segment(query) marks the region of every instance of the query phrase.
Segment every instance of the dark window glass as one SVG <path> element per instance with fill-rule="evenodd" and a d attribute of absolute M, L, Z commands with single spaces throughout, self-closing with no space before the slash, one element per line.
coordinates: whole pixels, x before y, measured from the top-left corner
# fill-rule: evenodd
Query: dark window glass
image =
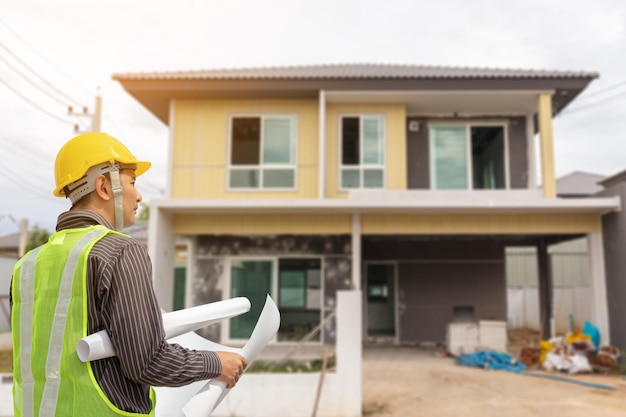
<path fill-rule="evenodd" d="M 237 117 L 232 119 L 232 139 L 231 164 L 236 165 L 256 165 L 260 163 L 260 118 L 256 117 Z"/>
<path fill-rule="evenodd" d="M 504 137 L 504 132 L 502 126 L 471 127 L 471 136 L 473 180 L 473 189 L 505 189 Z"/>
<path fill-rule="evenodd" d="M 359 117 L 344 117 L 342 120 L 342 165 L 358 165 L 360 162 L 360 144 Z"/>

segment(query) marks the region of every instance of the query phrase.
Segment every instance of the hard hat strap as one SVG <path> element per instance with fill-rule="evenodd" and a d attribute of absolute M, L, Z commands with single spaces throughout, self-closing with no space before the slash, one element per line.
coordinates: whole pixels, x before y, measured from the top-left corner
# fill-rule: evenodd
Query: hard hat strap
<path fill-rule="evenodd" d="M 95 189 L 95 179 L 100 175 L 105 174 L 111 170 L 111 163 L 107 162 L 91 167 L 82 178 L 66 186 L 64 190 L 65 196 L 71 200 L 72 204 L 76 204 L 80 199 L 91 192 Z"/>
<path fill-rule="evenodd" d="M 123 198 L 123 190 L 121 184 L 118 166 L 114 164 L 110 171 L 110 177 L 114 199 L 115 211 L 115 230 L 119 231 L 124 228 Z"/>

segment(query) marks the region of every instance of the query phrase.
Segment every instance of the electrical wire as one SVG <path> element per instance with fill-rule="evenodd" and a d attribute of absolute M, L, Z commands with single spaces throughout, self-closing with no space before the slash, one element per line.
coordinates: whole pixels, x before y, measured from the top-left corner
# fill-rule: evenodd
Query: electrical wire
<path fill-rule="evenodd" d="M 14 30 L 4 21 L 0 18 L 0 25 L 4 26 L 7 30 L 11 32 L 14 36 L 27 46 L 47 63 L 61 74 L 65 76 L 68 80 L 72 81 L 75 85 L 79 87 L 89 96 L 93 94 L 89 89 L 70 76 L 65 72 L 53 63 L 42 54 L 33 46 Z"/>
<path fill-rule="evenodd" d="M 15 152 L 20 154 L 26 157 L 29 163 L 44 164 L 50 163 L 51 159 L 51 156 L 43 153 L 37 147 L 31 146 L 25 148 L 23 143 L 19 144 L 6 138 L 7 137 L 0 136 L 0 143 L 11 148 Z M 31 160 L 34 156 L 38 161 Z"/>
<path fill-rule="evenodd" d="M 600 90 L 595 91 L 588 94 L 583 95 L 582 97 L 578 98 L 578 101 L 585 100 L 615 89 L 620 88 L 624 85 L 626 88 L 626 80 L 619 82 L 610 86 L 604 88 Z"/>
<path fill-rule="evenodd" d="M 608 104 L 622 99 L 626 99 L 626 91 L 610 96 L 604 98 L 597 101 L 591 103 L 583 104 L 579 106 L 571 108 L 567 108 L 559 115 L 567 115 L 581 111 L 587 110 L 604 104 Z"/>
<path fill-rule="evenodd" d="M 16 172 L 21 172 L 9 169 L 5 164 L 0 164 L 0 173 L 9 180 L 17 185 L 20 189 L 40 198 L 44 199 L 48 202 L 53 202 L 55 198 L 51 192 L 49 194 L 41 189 L 41 184 L 36 184 L 31 182 L 22 176 L 17 177 Z"/>
<path fill-rule="evenodd" d="M 4 137 L 0 136 L 0 144 L 6 149 L 8 148 L 10 152 L 18 156 L 28 164 L 32 164 L 38 166 L 47 165 L 52 161 L 54 157 L 43 153 L 37 150 L 37 148 L 31 146 L 27 149 L 20 145 Z M 156 194 L 162 196 L 164 192 L 163 187 L 160 187 L 149 180 L 142 177 L 140 180 L 140 192 L 143 188 L 145 194 Z M 31 182 L 30 184 L 31 188 L 36 186 Z"/>
<path fill-rule="evenodd" d="M 11 171 L 6 176 L 11 179 L 16 180 L 19 176 L 18 184 L 27 184 L 34 192 L 38 192 L 40 196 L 52 197 L 52 193 L 48 194 L 47 188 L 42 190 L 42 184 L 47 184 L 47 175 L 44 175 L 44 167 L 49 167 L 50 172 L 52 170 L 50 158 L 40 153 L 36 153 L 32 146 L 27 150 L 22 148 L 17 144 L 3 138 L 0 140 L 8 151 L 10 157 L 6 159 L 3 169 Z M 15 174 L 21 172 L 29 172 L 29 176 L 22 176 Z M 24 170 L 26 166 L 31 167 L 39 167 L 39 169 Z"/>
<path fill-rule="evenodd" d="M 30 84 L 54 100 L 63 105 L 67 105 L 72 104 L 80 106 L 79 102 L 70 97 L 40 75 L 33 69 L 23 61 L 5 45 L 0 40 L 0 47 L 5 50 L 16 60 L 49 88 L 56 93 L 64 98 L 66 101 L 62 100 L 57 96 L 52 94 L 50 91 L 43 88 L 17 68 L 6 59 L 0 55 L 0 60 L 2 61 L 10 68 Z"/>
<path fill-rule="evenodd" d="M 42 107 L 21 93 L 7 82 L 0 77 L 0 83 L 4 84 L 8 89 L 32 106 L 43 113 L 61 122 L 66 124 L 73 125 L 73 123 L 58 116 Z"/>
<path fill-rule="evenodd" d="M 614 94 L 604 97 L 599 97 L 607 93 L 622 89 L 622 87 L 626 87 L 626 80 L 624 80 L 606 87 L 597 91 L 584 95 L 577 99 L 573 106 L 565 109 L 556 117 L 594 108 L 600 105 L 607 104 L 626 98 L 626 90 L 620 91 Z M 586 102 L 587 99 L 598 97 L 597 100 L 590 102 Z"/>

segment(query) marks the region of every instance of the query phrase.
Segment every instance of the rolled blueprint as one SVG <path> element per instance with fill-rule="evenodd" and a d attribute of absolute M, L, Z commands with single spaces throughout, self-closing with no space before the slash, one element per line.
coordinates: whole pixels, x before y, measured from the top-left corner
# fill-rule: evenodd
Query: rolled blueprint
<path fill-rule="evenodd" d="M 229 299 L 162 314 L 165 336 L 168 341 L 173 338 L 202 328 L 208 325 L 248 312 L 250 308 L 250 302 L 245 296 Z M 80 339 L 77 344 L 77 353 L 81 361 L 86 362 L 115 356 L 115 352 L 107 332 L 103 330 Z"/>
<path fill-rule="evenodd" d="M 229 391 L 224 382 L 216 380 L 200 381 L 181 387 L 155 387 L 157 398 L 157 404 L 154 417 L 209 417 Z M 203 338 L 191 332 L 170 340 L 185 347 L 198 350 L 229 351 L 238 353 L 247 359 L 249 367 L 269 341 L 273 339 L 278 330 L 280 323 L 280 314 L 272 298 L 268 295 L 263 309 L 250 338 L 243 348 L 235 348 L 218 344 Z"/>

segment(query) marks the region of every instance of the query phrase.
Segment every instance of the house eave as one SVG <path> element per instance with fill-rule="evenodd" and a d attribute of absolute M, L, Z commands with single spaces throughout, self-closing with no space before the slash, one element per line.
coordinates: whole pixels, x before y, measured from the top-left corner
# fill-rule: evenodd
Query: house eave
<path fill-rule="evenodd" d="M 594 213 L 600 215 L 621 210 L 619 197 L 605 197 L 607 198 L 553 199 L 541 199 L 525 202 L 492 198 L 455 201 L 443 198 L 430 198 L 426 200 L 404 199 L 405 200 L 353 199 L 321 200 L 317 199 L 245 199 L 237 200 L 197 199 L 157 200 L 151 202 L 151 208 L 170 214 L 218 214 L 275 213 L 306 214 L 317 213 L 321 214 L 336 213 L 399 213 L 426 214 L 430 213 L 445 214 L 451 213 L 480 214 L 514 213 L 521 214 Z"/>
<path fill-rule="evenodd" d="M 385 94 L 394 94 L 404 92 L 430 92 L 431 96 L 438 93 L 484 91 L 482 92 L 514 91 L 518 92 L 553 91 L 553 110 L 555 115 L 568 105 L 598 75 L 594 73 L 584 74 L 538 74 L 528 77 L 513 72 L 509 75 L 483 76 L 457 74 L 453 77 L 429 77 L 425 76 L 399 77 L 345 77 L 283 78 L 279 77 L 255 78 L 160 76 L 145 76 L 141 74 L 114 74 L 113 79 L 119 82 L 125 90 L 165 124 L 169 123 L 170 101 L 185 99 L 196 100 L 211 99 L 317 99 L 320 91 L 330 92 L 375 94 L 381 92 Z"/>

